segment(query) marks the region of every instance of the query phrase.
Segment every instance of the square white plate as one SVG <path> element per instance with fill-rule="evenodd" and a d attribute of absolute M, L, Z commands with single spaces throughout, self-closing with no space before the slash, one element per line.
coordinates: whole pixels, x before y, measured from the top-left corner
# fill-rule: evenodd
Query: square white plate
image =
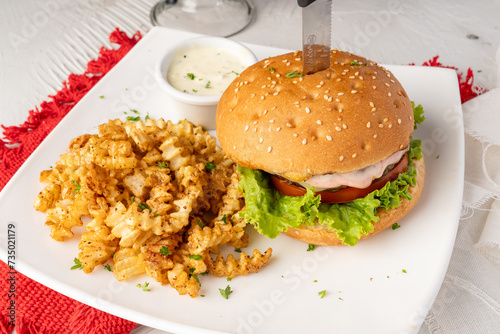
<path fill-rule="evenodd" d="M 400 221 L 401 229 L 389 229 L 353 247 L 317 247 L 315 251 L 307 252 L 307 245 L 286 237 L 270 240 L 259 235 L 250 227 L 250 246 L 248 250 L 273 248 L 273 256 L 269 265 L 259 273 L 237 278 L 228 283 L 225 278 L 201 277 L 203 297 L 193 299 L 179 295 L 171 287 L 163 287 L 145 275 L 126 282 L 118 282 L 111 273 L 101 268 L 88 275 L 79 270 L 70 270 L 77 253 L 78 238 L 62 243 L 51 240 L 49 228 L 44 225 L 45 215 L 33 210 L 33 200 L 44 185 L 38 182 L 40 171 L 50 168 L 64 151 L 71 138 L 87 132 L 96 132 L 97 125 L 115 118 L 125 118 L 123 112 L 132 108 L 144 115 L 178 121 L 180 117 L 154 79 L 153 68 L 160 57 L 173 43 L 196 35 L 155 27 L 84 97 L 39 146 L 0 194 L 0 213 L 1 227 L 0 254 L 3 261 L 7 260 L 6 224 L 14 224 L 16 233 L 16 265 L 20 272 L 49 287 L 70 297 L 115 315 L 156 328 L 178 333 L 299 333 L 320 332 L 359 333 L 417 333 L 443 281 L 453 247 L 460 213 L 464 175 L 464 145 L 462 115 L 456 73 L 448 69 L 407 66 L 387 66 L 402 83 L 411 99 L 424 106 L 426 119 L 414 136 L 422 139 L 427 170 L 426 182 L 422 198 L 414 210 Z M 259 58 L 287 52 L 281 49 L 249 45 Z M 221 297 L 218 290 L 229 285 L 234 292 L 227 300 Z M 135 284 L 150 281 L 151 292 L 145 292 Z M 317 293 L 326 289 L 326 295 L 322 299 Z"/>

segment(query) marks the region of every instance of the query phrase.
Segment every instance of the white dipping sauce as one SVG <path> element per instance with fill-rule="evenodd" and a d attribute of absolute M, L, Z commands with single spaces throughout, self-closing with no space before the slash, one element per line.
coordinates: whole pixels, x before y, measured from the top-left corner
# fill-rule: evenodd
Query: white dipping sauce
<path fill-rule="evenodd" d="M 218 95 L 223 93 L 228 86 L 246 67 L 237 56 L 220 48 L 208 46 L 195 46 L 197 45 L 177 51 L 167 73 L 167 79 L 170 84 L 178 90 L 189 94 L 198 95 Z"/>

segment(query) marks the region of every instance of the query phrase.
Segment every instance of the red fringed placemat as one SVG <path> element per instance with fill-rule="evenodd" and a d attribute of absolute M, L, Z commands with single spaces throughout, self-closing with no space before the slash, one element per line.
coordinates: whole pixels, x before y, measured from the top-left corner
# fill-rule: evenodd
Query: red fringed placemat
<path fill-rule="evenodd" d="M 128 333 L 136 327 L 135 323 L 116 317 L 78 302 L 56 292 L 10 269 L 4 262 L 0 261 L 0 295 L 7 296 L 11 290 L 9 278 L 14 277 L 16 298 L 15 308 L 9 308 L 10 298 L 3 298 L 0 302 L 0 333 L 9 333 L 15 328 L 11 320 L 15 319 L 15 327 L 18 334 L 44 333 L 48 334 L 65 333 L 94 333 L 123 334 Z M 59 92 L 30 112 L 26 122 L 18 126 L 2 127 L 4 138 L 0 139 L 0 191 L 27 158 L 58 123 L 89 90 L 134 46 L 141 37 L 139 32 L 130 38 L 117 29 L 110 34 L 110 41 L 119 45 L 117 49 L 101 48 L 98 58 L 89 62 L 86 71 L 82 75 L 71 74 Z M 459 82 L 462 104 L 486 90 L 474 86 L 473 72 L 469 68 L 465 76 L 456 68 L 440 64 L 437 56 L 422 65 L 452 68 L 456 70 Z"/>

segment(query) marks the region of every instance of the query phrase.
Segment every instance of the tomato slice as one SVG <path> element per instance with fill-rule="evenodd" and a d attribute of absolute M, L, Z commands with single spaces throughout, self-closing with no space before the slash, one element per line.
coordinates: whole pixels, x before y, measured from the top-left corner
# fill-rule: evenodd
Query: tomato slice
<path fill-rule="evenodd" d="M 366 188 L 360 189 L 362 188 L 347 187 L 337 191 L 321 191 L 316 193 L 316 196 L 320 194 L 322 203 L 343 203 L 350 202 L 358 198 L 364 197 L 373 191 L 382 188 L 387 182 L 394 181 L 400 173 L 405 172 L 408 166 L 408 157 L 406 153 L 402 158 L 393 168 L 390 172 L 375 181 L 369 186 Z M 306 192 L 305 188 L 290 183 L 271 174 L 271 181 L 275 188 L 284 195 L 289 196 L 303 196 Z"/>

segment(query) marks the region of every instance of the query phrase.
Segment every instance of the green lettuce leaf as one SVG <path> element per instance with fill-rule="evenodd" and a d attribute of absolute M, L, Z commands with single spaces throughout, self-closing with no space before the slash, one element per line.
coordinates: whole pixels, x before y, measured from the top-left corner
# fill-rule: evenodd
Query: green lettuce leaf
<path fill-rule="evenodd" d="M 415 102 L 411 101 L 412 106 L 413 110 L 414 118 L 414 130 L 416 130 L 418 125 L 419 125 L 425 120 L 424 111 L 422 105 L 415 106 Z"/>
<path fill-rule="evenodd" d="M 379 208 L 391 209 L 400 206 L 402 198 L 411 199 L 408 188 L 416 184 L 416 170 L 413 164 L 413 158 L 418 159 L 422 157 L 420 140 L 411 140 L 409 153 L 409 165 L 407 171 L 399 175 L 397 179 L 386 184 L 383 188 L 374 191 L 363 198 L 360 198 L 348 203 L 336 204 L 320 204 L 320 196 L 314 196 L 314 190 L 309 188 L 304 196 L 284 196 L 271 186 L 267 174 L 261 171 L 238 167 L 238 171 L 241 175 L 239 188 L 244 192 L 246 209 L 240 214 L 246 221 L 254 225 L 258 232 L 270 238 L 275 238 L 283 231 L 287 231 L 290 227 L 295 228 L 302 224 L 312 225 L 316 222 L 326 225 L 337 232 L 339 238 L 344 244 L 354 246 L 363 235 L 373 231 L 373 223 L 380 219 L 375 214 Z"/>

